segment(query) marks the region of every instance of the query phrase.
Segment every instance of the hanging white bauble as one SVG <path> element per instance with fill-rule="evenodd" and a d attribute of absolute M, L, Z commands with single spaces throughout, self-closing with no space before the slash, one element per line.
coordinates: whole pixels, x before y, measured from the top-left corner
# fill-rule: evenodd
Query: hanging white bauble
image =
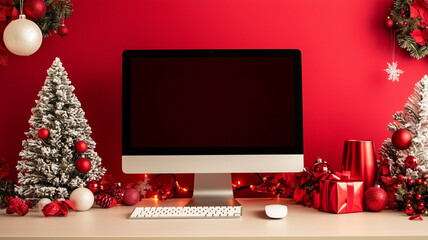
<path fill-rule="evenodd" d="M 82 187 L 81 185 L 80 187 L 76 189 L 71 193 L 70 197 L 70 201 L 74 204 L 77 211 L 85 211 L 91 208 L 94 202 L 94 196 L 92 192 L 87 188 Z"/>
<path fill-rule="evenodd" d="M 41 210 L 41 208 L 42 210 L 44 206 L 52 202 L 51 201 L 49 198 L 43 198 L 39 200 L 36 205 L 37 209 Z"/>
<path fill-rule="evenodd" d="M 18 19 L 13 21 L 8 24 L 4 31 L 3 38 L 5 45 L 9 51 L 16 55 L 23 56 L 28 56 L 36 52 L 40 48 L 42 41 L 43 36 L 41 31 L 39 27 L 33 21 L 25 19 L 25 15 L 20 15 Z"/>

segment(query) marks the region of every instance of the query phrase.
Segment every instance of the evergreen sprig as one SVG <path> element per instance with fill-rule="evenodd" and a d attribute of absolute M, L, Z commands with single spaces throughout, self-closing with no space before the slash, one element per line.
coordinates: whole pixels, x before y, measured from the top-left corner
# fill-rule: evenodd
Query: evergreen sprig
<path fill-rule="evenodd" d="M 410 18 L 410 6 L 413 4 L 414 0 L 395 0 L 393 5 L 393 9 L 390 14 L 390 16 L 394 23 L 393 27 L 397 35 L 397 40 L 400 47 L 408 51 L 412 57 L 420 59 L 428 54 L 428 45 L 419 45 L 415 40 L 410 34 L 415 30 L 420 28 L 421 17 L 419 16 L 416 18 Z"/>
<path fill-rule="evenodd" d="M 8 196 L 14 197 L 15 195 L 15 190 L 14 192 L 15 184 L 13 181 L 5 181 L 1 179 L 0 180 L 0 209 L 7 207 L 7 200 L 4 198 Z"/>
<path fill-rule="evenodd" d="M 428 202 L 428 189 L 426 185 L 418 184 L 414 183 L 410 186 L 407 182 L 403 182 L 397 186 L 397 191 L 395 195 L 395 197 L 397 205 L 397 210 L 401 210 L 406 208 L 406 206 L 411 205 L 418 213 L 425 214 L 425 208 L 419 209 L 418 206 L 419 203 L 423 203 L 425 207 L 426 205 Z M 417 199 L 417 194 L 421 194 L 421 199 Z M 422 180 L 426 182 L 426 179 Z"/>
<path fill-rule="evenodd" d="M 44 37 L 48 37 L 62 25 L 64 19 L 70 17 L 73 10 L 71 0 L 44 0 L 45 4 L 46 4 L 47 10 L 44 16 L 40 19 L 35 22 L 40 28 Z M 20 5 L 19 0 L 14 0 L 14 6 L 19 9 Z"/>

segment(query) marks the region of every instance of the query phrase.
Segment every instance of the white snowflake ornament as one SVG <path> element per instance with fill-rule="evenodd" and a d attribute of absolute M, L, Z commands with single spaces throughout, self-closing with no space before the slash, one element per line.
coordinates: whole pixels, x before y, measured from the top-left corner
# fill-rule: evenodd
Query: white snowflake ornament
<path fill-rule="evenodd" d="M 153 190 L 151 185 L 149 181 L 149 178 L 146 178 L 142 181 L 138 181 L 135 187 L 139 192 L 142 196 L 146 197 L 147 192 Z"/>
<path fill-rule="evenodd" d="M 399 82 L 399 76 L 403 73 L 405 72 L 400 69 L 397 69 L 397 62 L 392 62 L 392 64 L 388 63 L 388 68 L 384 69 L 389 75 L 388 78 L 388 80 L 395 81 Z"/>

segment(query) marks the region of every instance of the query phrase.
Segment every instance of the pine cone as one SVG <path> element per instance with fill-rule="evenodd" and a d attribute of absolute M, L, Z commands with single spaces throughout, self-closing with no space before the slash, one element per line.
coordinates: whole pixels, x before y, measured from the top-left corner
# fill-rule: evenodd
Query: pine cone
<path fill-rule="evenodd" d="M 98 195 L 96 202 L 97 204 L 98 205 L 103 208 L 109 208 L 114 207 L 117 203 L 116 199 L 111 196 L 112 195 L 106 194 L 105 193 L 103 194 Z"/>

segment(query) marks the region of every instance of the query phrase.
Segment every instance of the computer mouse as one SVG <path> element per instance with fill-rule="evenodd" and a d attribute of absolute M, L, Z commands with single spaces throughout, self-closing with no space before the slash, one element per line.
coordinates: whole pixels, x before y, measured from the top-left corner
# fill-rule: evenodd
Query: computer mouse
<path fill-rule="evenodd" d="M 288 210 L 287 206 L 278 204 L 275 204 L 271 205 L 266 205 L 265 208 L 266 215 L 271 218 L 276 219 L 282 218 L 286 216 L 288 212 Z"/>

